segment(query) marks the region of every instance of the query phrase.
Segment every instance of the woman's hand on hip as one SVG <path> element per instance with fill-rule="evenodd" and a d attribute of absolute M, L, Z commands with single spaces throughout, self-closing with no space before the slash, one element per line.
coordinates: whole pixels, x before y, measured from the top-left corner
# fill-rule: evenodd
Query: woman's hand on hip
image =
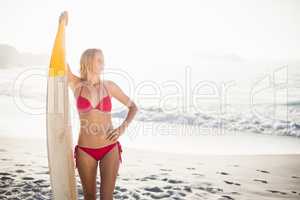
<path fill-rule="evenodd" d="M 125 129 L 123 126 L 119 126 L 118 128 L 113 129 L 109 132 L 108 133 L 105 139 L 113 141 L 117 141 L 120 136 L 124 133 Z"/>

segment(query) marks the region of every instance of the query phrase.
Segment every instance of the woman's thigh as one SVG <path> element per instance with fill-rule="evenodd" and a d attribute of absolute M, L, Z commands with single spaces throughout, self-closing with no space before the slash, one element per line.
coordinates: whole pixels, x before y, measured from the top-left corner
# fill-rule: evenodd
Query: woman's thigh
<path fill-rule="evenodd" d="M 81 181 L 83 189 L 84 196 L 88 199 L 95 199 L 96 197 L 96 183 L 97 171 L 98 163 L 95 159 L 81 149 L 79 148 L 77 149 L 76 160 L 76 164 L 77 168 Z"/>
<path fill-rule="evenodd" d="M 100 189 L 101 200 L 102 199 L 112 199 L 114 189 L 119 168 L 119 151 L 117 143 L 101 160 L 99 165 L 101 182 Z"/>

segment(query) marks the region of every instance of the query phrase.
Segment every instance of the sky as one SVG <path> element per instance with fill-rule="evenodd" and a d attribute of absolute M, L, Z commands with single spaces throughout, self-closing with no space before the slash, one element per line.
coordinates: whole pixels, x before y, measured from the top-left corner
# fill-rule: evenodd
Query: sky
<path fill-rule="evenodd" d="M 79 60 L 82 53 L 86 48 L 98 48 L 103 49 L 106 67 L 119 68 L 134 76 L 136 81 L 153 80 L 184 80 L 185 66 L 191 66 L 193 79 L 198 80 L 203 79 L 226 80 L 239 79 L 241 74 L 260 73 L 261 65 L 252 63 L 258 61 L 299 60 L 300 44 L 300 1 L 294 0 L 247 0 L 243 1 L 235 0 L 165 0 L 161 1 L 156 0 L 146 1 L 136 0 L 118 1 L 114 0 L 106 1 L 37 0 L 1 0 L 0 13 L 1 34 L 0 42 L 15 46 L 19 51 L 26 52 L 50 54 L 57 29 L 59 14 L 66 9 L 69 14 L 69 21 L 66 31 L 66 43 L 67 59 L 75 75 L 79 73 Z"/>
<path fill-rule="evenodd" d="M 298 53 L 300 49 L 300 28 L 299 24 L 300 18 L 300 2 L 296 0 L 274 1 L 265 0 L 252 1 L 215 1 L 188 0 L 170 1 L 137 1 L 91 1 L 33 0 L 22 1 L 16 0 L 2 0 L 0 11 L 1 33 L 0 42 L 12 44 L 22 51 L 39 52 L 48 53 L 53 41 L 53 37 L 56 31 L 58 18 L 61 11 L 68 10 L 70 19 L 67 32 L 69 53 L 80 54 L 83 48 L 96 46 L 114 54 L 122 59 L 131 59 L 132 54 L 141 59 L 157 56 L 156 60 L 171 59 L 176 55 L 191 56 L 191 54 L 208 57 L 215 57 L 234 54 L 246 59 L 252 58 L 291 59 L 299 58 Z"/>

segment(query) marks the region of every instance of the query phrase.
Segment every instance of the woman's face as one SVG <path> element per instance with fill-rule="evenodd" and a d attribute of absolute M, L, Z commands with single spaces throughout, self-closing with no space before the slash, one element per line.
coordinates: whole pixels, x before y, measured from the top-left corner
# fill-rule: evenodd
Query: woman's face
<path fill-rule="evenodd" d="M 94 67 L 93 71 L 96 73 L 100 73 L 104 68 L 104 59 L 101 53 L 100 52 L 96 52 L 95 56 L 94 54 L 93 63 L 93 67 Z"/>

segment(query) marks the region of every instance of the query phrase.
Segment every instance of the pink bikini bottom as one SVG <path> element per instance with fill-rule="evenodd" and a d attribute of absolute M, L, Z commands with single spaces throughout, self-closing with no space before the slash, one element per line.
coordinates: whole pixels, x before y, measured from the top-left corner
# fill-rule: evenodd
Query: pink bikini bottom
<path fill-rule="evenodd" d="M 96 160 L 98 161 L 102 159 L 115 145 L 118 145 L 119 154 L 119 158 L 120 162 L 122 162 L 122 158 L 121 155 L 122 149 L 121 145 L 119 141 L 117 141 L 117 142 L 103 147 L 97 148 L 92 148 L 84 147 L 77 145 L 75 147 L 74 152 L 75 164 L 75 168 L 77 168 L 76 162 L 77 164 L 76 157 L 78 149 L 79 148 L 86 152 L 88 154 Z"/>

